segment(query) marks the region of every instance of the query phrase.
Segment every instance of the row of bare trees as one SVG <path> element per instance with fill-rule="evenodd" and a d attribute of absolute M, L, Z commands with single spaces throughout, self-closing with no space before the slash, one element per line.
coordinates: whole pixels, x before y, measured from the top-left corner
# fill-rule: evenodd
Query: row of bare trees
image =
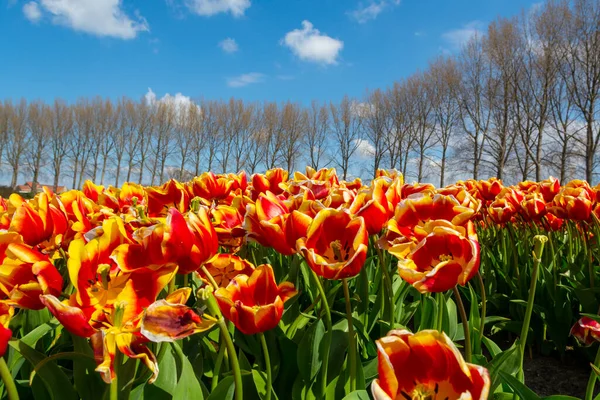
<path fill-rule="evenodd" d="M 249 103 L 235 98 L 228 101 L 177 101 L 171 97 L 156 99 L 81 99 L 72 105 L 57 99 L 53 103 L 0 101 L 0 174 L 14 187 L 20 178 L 30 178 L 36 186 L 41 179 L 52 179 L 55 187 L 62 183 L 79 188 L 85 179 L 117 185 L 127 180 L 156 185 L 172 177 L 185 180 L 206 170 L 220 172 L 245 170 L 250 173 L 275 167 L 295 168 L 334 166 L 343 178 L 359 175 L 370 177 L 377 168 L 397 168 L 410 179 L 446 184 L 452 179 L 495 176 L 510 181 L 533 179 L 539 180 L 551 174 L 565 180 L 577 177 L 593 182 L 599 173 L 598 144 L 600 140 L 599 106 L 600 84 L 600 1 L 596 0 L 550 1 L 511 18 L 499 18 L 489 25 L 487 32 L 473 36 L 456 55 L 436 57 L 427 67 L 385 89 L 368 90 L 361 99 L 344 98 L 336 103 Z"/>

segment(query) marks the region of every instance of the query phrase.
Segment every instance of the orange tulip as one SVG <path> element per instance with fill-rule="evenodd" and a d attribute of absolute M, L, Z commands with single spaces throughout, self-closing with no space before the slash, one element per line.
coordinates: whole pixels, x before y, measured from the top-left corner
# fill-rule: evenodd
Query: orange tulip
<path fill-rule="evenodd" d="M 560 183 L 557 179 L 553 177 L 549 177 L 548 179 L 539 182 L 538 188 L 538 192 L 542 195 L 545 202 L 547 203 L 552 201 L 561 188 Z"/>
<path fill-rule="evenodd" d="M 5 302 L 0 302 L 0 357 L 3 357 L 6 352 L 8 345 L 8 343 L 12 336 L 12 332 L 9 328 L 9 324 L 14 314 L 14 308 Z"/>
<path fill-rule="evenodd" d="M 271 192 L 264 194 L 260 194 L 255 204 L 249 204 L 247 210 L 243 226 L 247 233 L 248 238 L 257 242 L 264 246 L 271 247 L 283 255 L 290 255 L 296 253 L 296 240 L 306 234 L 311 220 L 310 216 L 304 214 L 296 210 L 291 211 L 286 203 Z"/>
<path fill-rule="evenodd" d="M 251 275 L 255 268 L 250 262 L 236 255 L 230 254 L 218 254 L 205 264 L 207 270 L 215 281 L 218 287 L 226 287 L 234 277 L 240 274 Z M 199 276 L 208 283 L 207 278 L 202 271 L 198 271 Z"/>
<path fill-rule="evenodd" d="M 372 235 L 379 233 L 384 227 L 392 212 L 391 206 L 386 196 L 386 190 L 389 183 L 385 178 L 376 178 L 372 182 L 370 187 L 360 191 L 349 208 L 350 213 L 364 218 L 368 233 Z"/>
<path fill-rule="evenodd" d="M 259 265 L 250 276 L 242 274 L 236 275 L 226 288 L 219 288 L 214 295 L 223 315 L 235 325 L 243 334 L 250 335 L 276 328 L 282 316 L 284 303 L 297 293 L 292 283 L 287 282 L 277 285 L 271 265 Z"/>
<path fill-rule="evenodd" d="M 53 205 L 49 203 L 49 199 L 46 193 L 42 193 L 37 195 L 33 200 L 26 201 L 18 195 L 14 194 L 10 196 L 9 200 L 15 208 L 8 230 L 19 233 L 23 238 L 23 242 L 32 246 L 38 245 L 54 236 L 64 234 L 67 229 L 67 219 L 64 213 Z"/>
<path fill-rule="evenodd" d="M 442 332 L 431 330 L 426 330 L 413 334 L 406 330 L 392 330 L 384 337 L 376 341 L 378 352 L 378 371 L 379 377 L 372 382 L 371 390 L 374 400 L 423 399 L 463 399 L 484 400 L 488 398 L 490 383 L 488 371 L 483 367 L 465 362 L 461 354 L 451 340 Z"/>
<path fill-rule="evenodd" d="M 310 224 L 305 238 L 297 239 L 297 248 L 303 255 L 311 269 L 320 276 L 329 279 L 341 279 L 356 276 L 360 271 L 366 259 L 368 244 L 368 234 L 363 217 L 354 217 L 347 211 L 327 208 L 319 211 Z"/>
<path fill-rule="evenodd" d="M 283 189 L 281 184 L 287 182 L 289 173 L 286 170 L 279 168 L 267 170 L 265 174 L 254 174 L 251 179 L 252 183 L 251 194 L 252 200 L 256 200 L 261 193 L 265 193 L 268 191 L 276 195 L 283 193 Z"/>
<path fill-rule="evenodd" d="M 124 243 L 114 250 L 112 257 L 117 263 L 122 271 L 131 272 L 139 268 L 150 267 L 160 267 L 168 265 L 179 265 L 179 274 L 186 274 L 194 271 L 216 254 L 218 247 L 216 233 L 207 215 L 205 208 L 201 207 L 196 214 L 191 212 L 187 214 L 187 220 L 180 212 L 173 208 L 170 209 L 165 222 L 148 227 L 143 227 L 137 230 L 133 236 L 137 243 Z"/>
<path fill-rule="evenodd" d="M 213 202 L 225 199 L 228 197 L 235 183 L 235 181 L 226 176 L 220 175 L 216 175 L 211 172 L 205 172 L 200 176 L 195 178 L 190 182 L 191 186 L 190 188 L 193 195 L 202 198 L 208 206 Z"/>
<path fill-rule="evenodd" d="M 570 334 L 575 337 L 580 344 L 584 346 L 591 346 L 595 342 L 600 342 L 600 323 L 595 320 L 588 317 L 581 317 L 577 322 L 571 329 Z"/>
<path fill-rule="evenodd" d="M 170 208 L 176 208 L 179 212 L 183 213 L 189 210 L 190 200 L 190 195 L 185 186 L 173 179 L 172 179 L 159 187 L 149 187 L 145 189 L 148 201 L 148 217 L 155 217 L 166 216 Z"/>
<path fill-rule="evenodd" d="M 521 210 L 524 217 L 529 220 L 538 220 L 547 213 L 546 204 L 544 200 L 543 195 L 537 192 L 533 192 L 525 195 L 525 197 L 521 203 Z"/>
<path fill-rule="evenodd" d="M 592 210 L 593 202 L 597 196 L 587 182 L 579 180 L 573 180 L 565 185 L 554 198 L 549 211 L 559 218 L 577 220 L 589 220 Z"/>
<path fill-rule="evenodd" d="M 504 187 L 501 180 L 495 178 L 491 178 L 487 180 L 481 180 L 477 181 L 476 185 L 478 194 L 483 200 L 489 201 L 493 201 L 496 197 L 501 191 Z"/>
<path fill-rule="evenodd" d="M 41 253 L 25 244 L 17 243 L 2 244 L 3 239 L 0 238 L 0 249 L 5 249 L 0 256 L 0 290 L 7 298 L 6 302 L 11 305 L 36 310 L 44 308 L 39 296 L 43 294 L 51 294 L 57 296 L 62 292 L 63 279 L 59 272 L 50 261 L 47 255 Z"/>
<path fill-rule="evenodd" d="M 478 271 L 480 262 L 480 252 L 479 243 L 470 233 L 472 228 L 457 227 L 444 220 L 438 220 L 427 223 L 423 228 L 428 234 L 417 243 L 410 241 L 393 246 L 388 251 L 399 259 L 398 264 L 398 270 L 401 277 L 422 293 L 434 293 L 447 291 L 459 284 L 464 286 Z M 472 227 L 472 223 L 467 224 Z"/>

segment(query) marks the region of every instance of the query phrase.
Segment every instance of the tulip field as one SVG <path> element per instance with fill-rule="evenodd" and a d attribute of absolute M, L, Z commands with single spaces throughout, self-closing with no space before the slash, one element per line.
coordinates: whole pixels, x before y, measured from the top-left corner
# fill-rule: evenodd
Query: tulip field
<path fill-rule="evenodd" d="M 87 180 L 82 189 L 55 194 L 47 188 L 29 201 L 16 194 L 0 200 L 0 397 L 10 399 L 216 399 L 377 399 L 595 399 L 600 368 L 600 264 L 600 188 L 583 181 L 560 182 L 554 178 L 506 186 L 498 179 L 460 181 L 440 189 L 430 184 L 406 183 L 399 172 L 380 170 L 370 182 L 340 180 L 333 168 L 292 173 L 278 168 L 254 175 L 205 173 L 187 182 L 170 181 L 156 188 L 126 182 L 121 188 L 100 186 Z M 542 355 L 562 360 L 573 353 L 590 373 L 580 392 L 543 397 L 529 386 L 523 363 Z"/>

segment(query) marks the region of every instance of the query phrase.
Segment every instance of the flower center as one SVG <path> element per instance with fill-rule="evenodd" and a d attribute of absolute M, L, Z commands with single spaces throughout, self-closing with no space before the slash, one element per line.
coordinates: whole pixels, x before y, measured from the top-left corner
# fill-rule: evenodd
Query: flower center
<path fill-rule="evenodd" d="M 330 242 L 330 248 L 333 254 L 333 257 L 336 262 L 343 261 L 348 261 L 350 248 L 348 243 L 344 244 L 339 240 L 334 241 Z"/>
<path fill-rule="evenodd" d="M 438 393 L 439 389 L 439 385 L 436 383 L 434 387 L 430 385 L 418 384 L 413 390 L 411 394 L 409 394 L 403 391 L 401 394 L 405 399 L 410 400 L 436 400 Z"/>
<path fill-rule="evenodd" d="M 438 258 L 440 262 L 452 261 L 454 259 L 452 255 L 450 254 L 443 254 L 438 257 Z"/>

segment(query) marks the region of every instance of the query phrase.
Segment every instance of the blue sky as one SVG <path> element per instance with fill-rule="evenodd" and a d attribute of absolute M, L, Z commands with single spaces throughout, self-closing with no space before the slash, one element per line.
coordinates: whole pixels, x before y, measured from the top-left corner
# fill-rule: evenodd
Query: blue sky
<path fill-rule="evenodd" d="M 428 60 L 441 53 L 454 52 L 474 31 L 486 29 L 487 24 L 498 16 L 514 16 L 535 3 L 530 0 L 400 0 L 44 0 L 0 0 L 0 98 L 19 98 L 51 100 L 57 96 L 73 102 L 80 96 L 141 97 L 151 88 L 158 97 L 179 93 L 189 97 L 213 99 L 235 97 L 251 100 L 336 101 L 344 95 L 362 96 L 367 88 L 385 87 L 427 65 Z"/>

